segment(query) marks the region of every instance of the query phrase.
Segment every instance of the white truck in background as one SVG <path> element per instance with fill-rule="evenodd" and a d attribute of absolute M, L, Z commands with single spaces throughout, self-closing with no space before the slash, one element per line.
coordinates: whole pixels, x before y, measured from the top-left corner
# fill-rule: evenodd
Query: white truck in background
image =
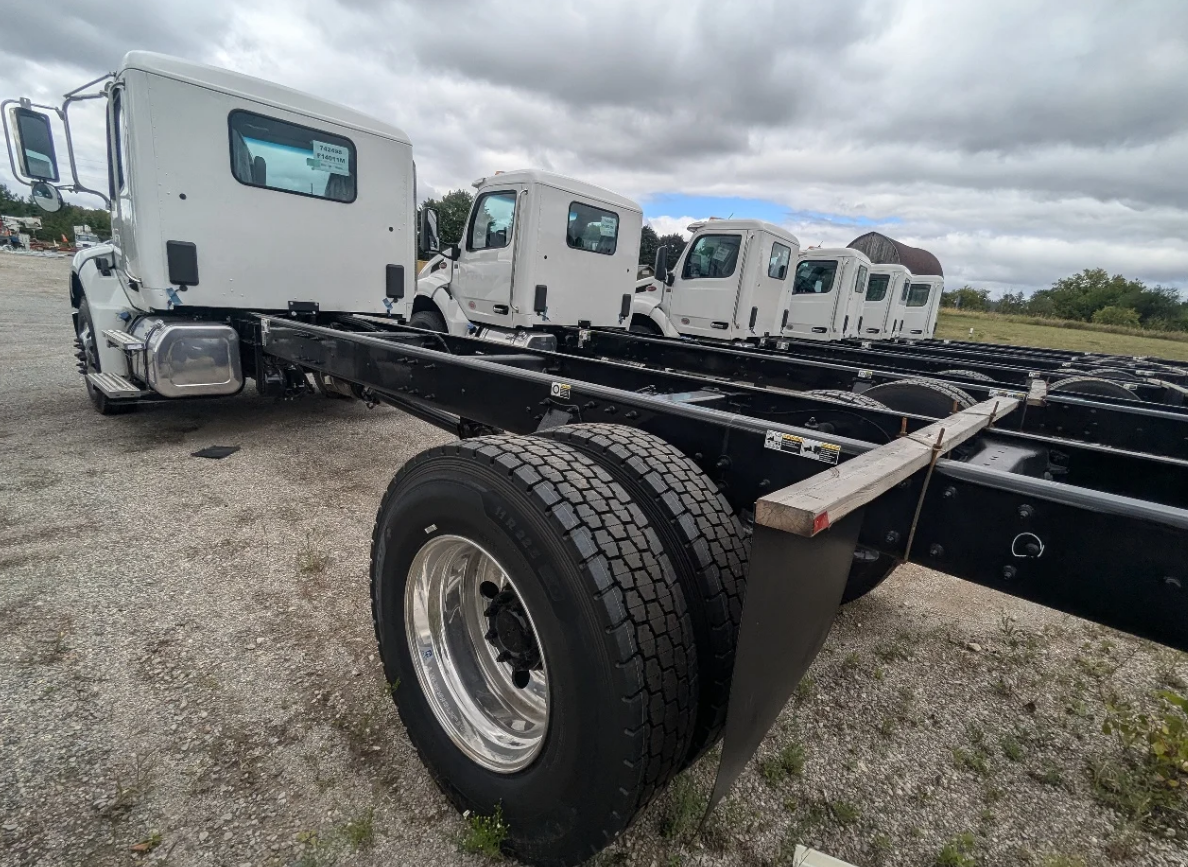
<path fill-rule="evenodd" d="M 431 330 L 509 342 L 531 343 L 538 338 L 526 330 L 545 324 L 615 327 L 624 324 L 629 314 L 636 276 L 643 214 L 639 204 L 602 188 L 545 171 L 523 170 L 497 173 L 474 182 L 476 193 L 461 243 L 445 250 L 420 271 L 409 324 Z"/>
<path fill-rule="evenodd" d="M 638 283 L 632 305 L 631 328 L 638 332 L 672 337 L 687 336 L 732 341 L 770 335 L 778 330 L 777 309 L 788 293 L 787 289 L 799 254 L 799 240 L 784 229 L 761 220 L 710 220 L 689 225 L 693 237 L 670 269 L 667 259 L 667 248 L 659 249 L 653 278 Z"/>
<path fill-rule="evenodd" d="M 943 286 L 943 270 L 937 257 L 929 251 L 908 245 L 877 232 L 869 232 L 851 241 L 848 246 L 866 254 L 874 265 L 873 274 L 887 274 L 887 296 L 878 297 L 884 283 L 880 279 L 874 292 L 868 294 L 861 337 L 872 340 L 893 338 L 926 339 L 934 335 Z M 880 320 L 880 309 L 885 312 Z"/>
<path fill-rule="evenodd" d="M 861 252 L 847 248 L 819 248 L 800 251 L 798 240 L 784 229 L 761 220 L 710 220 L 689 225 L 692 237 L 675 264 L 669 269 L 666 249 L 659 251 L 653 276 L 637 283 L 631 326 L 634 331 L 672 337 L 686 336 L 731 341 L 747 341 L 770 336 L 827 341 L 856 336 L 871 261 Z"/>

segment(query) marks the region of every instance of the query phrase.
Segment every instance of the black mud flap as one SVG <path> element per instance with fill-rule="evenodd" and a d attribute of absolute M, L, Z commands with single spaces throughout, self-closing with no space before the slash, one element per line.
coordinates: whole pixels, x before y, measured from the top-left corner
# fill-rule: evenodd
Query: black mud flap
<path fill-rule="evenodd" d="M 850 570 L 862 518 L 861 509 L 811 539 L 757 525 L 753 534 L 745 604 L 743 610 L 720 763 L 706 815 L 719 803 L 744 769 L 822 647 L 837 613 Z"/>

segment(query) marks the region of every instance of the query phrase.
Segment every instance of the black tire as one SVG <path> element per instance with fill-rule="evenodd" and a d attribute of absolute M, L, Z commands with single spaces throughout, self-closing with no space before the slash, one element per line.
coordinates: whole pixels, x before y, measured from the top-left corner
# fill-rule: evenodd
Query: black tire
<path fill-rule="evenodd" d="M 894 411 L 934 418 L 944 418 L 956 411 L 972 407 L 976 402 L 968 393 L 957 387 L 930 379 L 908 378 L 874 386 L 864 392 L 864 396 L 876 399 Z"/>
<path fill-rule="evenodd" d="M 1050 385 L 1048 389 L 1048 393 L 1065 393 L 1137 400 L 1136 394 L 1115 381 L 1098 377 L 1088 376 L 1073 376 L 1058 381 Z"/>
<path fill-rule="evenodd" d="M 84 383 L 90 400 L 96 411 L 103 415 L 114 415 L 127 413 L 136 409 L 136 404 L 112 400 L 92 385 L 85 375 L 91 372 L 101 372 L 97 341 L 99 340 L 89 309 L 89 305 L 84 295 L 77 311 L 76 351 L 80 371 L 84 376 Z"/>
<path fill-rule="evenodd" d="M 626 491 L 594 462 L 572 448 L 540 438 L 497 436 L 463 441 L 423 452 L 397 472 L 381 504 L 373 537 L 371 583 L 374 626 L 388 683 L 400 683 L 392 694 L 411 741 L 440 787 L 458 808 L 490 816 L 499 807 L 509 830 L 503 849 L 530 864 L 563 865 L 585 862 L 626 828 L 659 788 L 676 773 L 688 751 L 698 686 L 692 627 L 681 591 L 659 539 Z M 426 541 L 442 533 L 463 535 L 481 544 L 511 575 L 533 618 L 547 664 L 550 689 L 548 729 L 539 754 L 525 769 L 509 774 L 492 772 L 469 759 L 442 728 L 427 702 L 411 659 L 404 623 L 405 587 L 412 558 Z"/>
<path fill-rule="evenodd" d="M 826 390 L 813 390 L 806 393 L 808 395 L 824 397 L 839 402 L 858 407 L 873 409 L 888 409 L 886 405 L 880 401 L 870 397 L 866 393 L 862 394 L 841 390 L 824 389 Z"/>
<path fill-rule="evenodd" d="M 441 333 L 447 333 L 447 325 L 444 318 L 438 310 L 434 309 L 430 310 L 426 309 L 412 313 L 408 324 L 413 327 L 420 328 Z"/>
<path fill-rule="evenodd" d="M 963 379 L 982 382 L 994 382 L 993 378 L 981 372 L 967 369 L 951 369 L 938 372 L 937 376 L 957 377 Z"/>
<path fill-rule="evenodd" d="M 889 577 L 899 563 L 893 557 L 859 545 L 853 556 L 853 563 L 842 598 L 842 604 L 848 604 L 870 593 Z"/>
<path fill-rule="evenodd" d="M 688 604 L 695 635 L 700 689 L 697 713 L 686 766 L 704 754 L 721 736 L 728 704 L 736 643 L 745 593 L 746 572 L 749 553 L 744 532 L 716 487 L 691 460 L 658 436 L 619 425 L 603 424 L 575 424 L 552 429 L 541 434 L 582 452 L 600 464 L 627 491 L 644 512 L 650 525 L 655 529 L 673 565 Z"/>
<path fill-rule="evenodd" d="M 639 314 L 633 314 L 630 324 L 629 331 L 650 336 L 663 336 L 663 330 L 650 319 Z"/>

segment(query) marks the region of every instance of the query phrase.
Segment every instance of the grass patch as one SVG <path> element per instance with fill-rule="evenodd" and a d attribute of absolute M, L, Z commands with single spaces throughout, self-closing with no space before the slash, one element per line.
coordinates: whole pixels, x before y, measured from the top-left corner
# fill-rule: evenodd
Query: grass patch
<path fill-rule="evenodd" d="M 1002 736 L 1000 740 L 1000 745 L 1003 755 L 1009 760 L 1016 763 L 1021 762 L 1025 756 L 1025 751 L 1019 740 L 1014 735 L 1008 734 Z"/>
<path fill-rule="evenodd" d="M 803 774 L 805 763 L 805 749 L 799 742 L 793 741 L 783 747 L 775 757 L 763 761 L 760 766 L 761 773 L 769 785 L 777 785 L 790 777 L 799 777 Z"/>
<path fill-rule="evenodd" d="M 855 824 L 861 817 L 861 811 L 857 806 L 850 802 L 840 800 L 828 802 L 827 805 L 830 813 L 836 822 L 843 827 Z"/>
<path fill-rule="evenodd" d="M 811 676 L 805 676 L 797 685 L 795 692 L 795 697 L 798 702 L 802 702 L 807 700 L 815 694 L 816 688 L 815 679 Z"/>
<path fill-rule="evenodd" d="M 976 840 L 973 834 L 965 832 L 950 840 L 942 847 L 935 860 L 935 867 L 977 867 L 977 863 L 972 854 L 976 844 Z"/>
<path fill-rule="evenodd" d="M 369 808 L 344 823 L 339 830 L 342 837 L 353 853 L 371 847 L 375 839 L 374 816 L 374 808 Z"/>
<path fill-rule="evenodd" d="M 506 840 L 508 829 L 503 820 L 501 806 L 496 806 L 494 813 L 489 816 L 470 814 L 466 816 L 467 828 L 460 842 L 460 847 L 464 852 L 482 855 L 494 859 L 502 859 L 502 844 Z"/>
<path fill-rule="evenodd" d="M 331 562 L 328 554 L 322 550 L 319 544 L 313 540 L 307 538 L 305 542 L 298 550 L 296 561 L 296 566 L 299 573 L 303 575 L 317 575 L 323 573 Z"/>
<path fill-rule="evenodd" d="M 939 315 L 935 338 L 970 341 L 969 329 L 974 328 L 974 341 L 1124 355 L 1142 355 L 1184 360 L 1188 360 L 1188 333 L 1155 331 L 1069 320 L 942 309 Z"/>
<path fill-rule="evenodd" d="M 705 804 L 689 775 L 685 774 L 677 777 L 668 788 L 667 795 L 661 813 L 658 831 L 661 837 L 670 840 L 680 840 L 689 838 L 696 832 L 704 812 Z"/>
<path fill-rule="evenodd" d="M 882 644 L 875 648 L 874 653 L 883 663 L 911 660 L 914 652 L 915 636 L 907 631 L 901 631 L 894 640 Z"/>
<path fill-rule="evenodd" d="M 979 747 L 972 750 L 966 750 L 962 748 L 953 748 L 952 753 L 953 763 L 958 769 L 967 770 L 984 777 L 989 775 L 991 771 L 988 753 Z"/>

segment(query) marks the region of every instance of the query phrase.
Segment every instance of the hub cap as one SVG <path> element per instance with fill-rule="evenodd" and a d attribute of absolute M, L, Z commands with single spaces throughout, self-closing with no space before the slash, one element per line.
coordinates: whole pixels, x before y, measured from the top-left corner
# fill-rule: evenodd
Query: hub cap
<path fill-rule="evenodd" d="M 427 542 L 414 557 L 406 584 L 405 623 L 410 653 L 422 690 L 440 725 L 458 748 L 483 767 L 502 773 L 510 773 L 528 766 L 541 750 L 548 721 L 548 687 L 546 666 L 531 617 L 508 574 L 490 554 L 467 538 L 444 534 Z"/>

